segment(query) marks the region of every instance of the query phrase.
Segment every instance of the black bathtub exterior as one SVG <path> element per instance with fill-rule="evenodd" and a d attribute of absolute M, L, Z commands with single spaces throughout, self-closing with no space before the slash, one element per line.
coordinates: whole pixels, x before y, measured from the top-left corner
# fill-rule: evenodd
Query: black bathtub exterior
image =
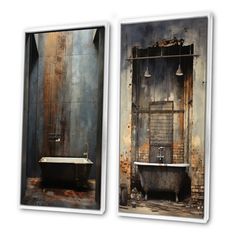
<path fill-rule="evenodd" d="M 87 183 L 92 165 L 93 165 L 93 162 L 87 158 L 81 157 L 42 157 L 39 162 L 41 169 L 42 184 L 44 185 L 57 186 L 70 186 L 79 188 L 82 187 L 87 187 Z"/>

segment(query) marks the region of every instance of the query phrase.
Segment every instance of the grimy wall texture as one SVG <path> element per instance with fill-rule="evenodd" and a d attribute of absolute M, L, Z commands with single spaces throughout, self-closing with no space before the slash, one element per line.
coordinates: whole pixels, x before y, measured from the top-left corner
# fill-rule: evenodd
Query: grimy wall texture
<path fill-rule="evenodd" d="M 206 84 L 207 32 L 207 18 L 194 18 L 192 19 L 176 20 L 153 22 L 126 24 L 121 25 L 121 80 L 120 95 L 121 99 L 120 126 L 120 184 L 127 184 L 129 192 L 136 172 L 133 161 L 140 161 L 149 162 L 150 153 L 149 138 L 150 133 L 149 126 L 149 115 L 145 111 L 150 101 L 172 101 L 174 106 L 173 125 L 173 151 L 172 163 L 190 163 L 189 174 L 191 181 L 191 193 L 192 201 L 199 202 L 203 202 L 204 198 L 204 167 L 205 159 L 204 155 L 205 101 Z M 152 60 L 140 62 L 137 69 L 137 65 L 126 59 L 132 57 L 132 48 L 135 46 L 139 48 L 146 48 L 163 39 L 172 39 L 175 37 L 178 39 L 184 39 L 184 45 L 193 45 L 195 54 L 199 55 L 189 60 L 182 60 L 182 65 L 184 72 L 184 78 L 178 78 L 175 74 L 178 65 L 176 61 Z M 134 79 L 140 77 L 139 86 L 138 102 L 135 99 L 134 88 L 135 84 Z M 139 116 L 136 118 L 131 107 L 138 104 L 140 110 L 144 112 L 139 112 Z M 149 80 L 143 77 L 147 65 L 152 76 Z M 139 135 L 138 140 L 135 140 L 135 135 L 138 129 Z M 138 127 L 134 127 L 134 120 L 138 120 Z"/>
<path fill-rule="evenodd" d="M 23 141 L 25 145 L 25 154 L 23 150 L 22 172 L 26 168 L 27 177 L 36 177 L 40 176 L 40 168 L 38 162 L 42 156 L 47 156 L 78 157 L 88 150 L 89 157 L 94 163 L 92 168 L 90 177 L 95 178 L 100 172 L 101 145 L 102 135 L 102 120 L 103 86 L 104 50 L 104 27 L 99 28 L 52 32 L 45 32 L 26 35 L 25 88 L 24 120 L 25 124 L 24 135 L 28 139 Z"/>

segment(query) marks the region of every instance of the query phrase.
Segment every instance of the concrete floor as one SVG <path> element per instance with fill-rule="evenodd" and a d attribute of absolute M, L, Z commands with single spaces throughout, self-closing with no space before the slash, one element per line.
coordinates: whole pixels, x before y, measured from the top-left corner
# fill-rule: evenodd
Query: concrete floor
<path fill-rule="evenodd" d="M 42 206 L 59 207 L 73 208 L 82 209 L 96 209 L 95 192 L 95 180 L 88 180 L 88 189 L 84 190 L 79 190 L 60 188 L 52 188 L 48 187 L 46 188 L 41 186 L 41 178 L 27 178 L 27 187 L 23 201 L 22 201 L 24 205 Z"/>
<path fill-rule="evenodd" d="M 203 207 L 201 206 L 192 205 L 187 201 L 183 202 L 179 202 L 177 203 L 173 201 L 163 200 L 146 200 L 148 201 L 143 201 L 137 202 L 137 204 L 136 208 L 131 207 L 130 201 L 128 205 L 129 206 L 121 206 L 119 207 L 119 211 L 123 213 L 131 213 L 142 214 L 152 215 L 173 216 L 182 217 L 199 218 L 203 218 Z"/>

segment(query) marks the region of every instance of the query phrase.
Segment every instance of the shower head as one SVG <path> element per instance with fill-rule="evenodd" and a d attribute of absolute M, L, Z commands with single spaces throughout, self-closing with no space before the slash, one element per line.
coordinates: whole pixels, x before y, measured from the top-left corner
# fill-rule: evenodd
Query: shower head
<path fill-rule="evenodd" d="M 177 77 L 178 76 L 182 76 L 183 74 L 181 67 L 180 63 L 176 72 Z"/>
<path fill-rule="evenodd" d="M 144 74 L 145 79 L 146 78 L 150 78 L 151 77 L 151 73 L 150 75 L 149 70 L 147 66 L 145 73 Z"/>

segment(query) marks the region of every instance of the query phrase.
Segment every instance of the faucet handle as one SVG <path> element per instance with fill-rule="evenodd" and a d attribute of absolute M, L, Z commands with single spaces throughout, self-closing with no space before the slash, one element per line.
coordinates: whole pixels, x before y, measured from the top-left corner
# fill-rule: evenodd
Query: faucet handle
<path fill-rule="evenodd" d="M 160 157 L 161 155 L 162 157 L 162 152 L 163 152 L 165 148 L 161 146 L 162 147 L 158 147 Z"/>

